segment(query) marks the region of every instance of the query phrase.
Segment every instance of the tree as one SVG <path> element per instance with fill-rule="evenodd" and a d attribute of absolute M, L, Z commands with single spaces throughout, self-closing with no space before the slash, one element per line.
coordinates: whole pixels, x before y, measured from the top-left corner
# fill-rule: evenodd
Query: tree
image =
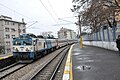
<path fill-rule="evenodd" d="M 91 27 L 92 31 L 95 32 L 99 30 L 101 26 L 102 25 L 106 23 L 112 28 L 113 26 L 116 27 L 117 22 L 116 17 L 119 13 L 120 15 L 120 0 L 73 0 L 74 4 L 75 3 L 79 1 L 79 5 L 77 4 L 78 5 L 73 5 L 74 12 L 78 12 L 78 10 L 80 14 L 78 14 L 82 16 L 82 17 L 81 21 L 82 20 L 81 24 L 84 25 L 92 26 Z M 80 8 L 82 8 L 81 12 L 80 9 Z"/>

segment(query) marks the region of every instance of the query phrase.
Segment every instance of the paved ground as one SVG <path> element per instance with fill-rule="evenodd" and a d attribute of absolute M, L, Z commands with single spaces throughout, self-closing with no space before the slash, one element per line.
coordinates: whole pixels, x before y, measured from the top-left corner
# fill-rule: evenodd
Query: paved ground
<path fill-rule="evenodd" d="M 73 68 L 73 79 L 76 80 L 120 80 L 120 57 L 118 53 L 118 52 L 108 50 L 100 48 L 88 46 L 84 46 L 84 48 L 80 49 L 78 43 L 76 46 L 75 44 L 72 50 L 72 54 Z"/>

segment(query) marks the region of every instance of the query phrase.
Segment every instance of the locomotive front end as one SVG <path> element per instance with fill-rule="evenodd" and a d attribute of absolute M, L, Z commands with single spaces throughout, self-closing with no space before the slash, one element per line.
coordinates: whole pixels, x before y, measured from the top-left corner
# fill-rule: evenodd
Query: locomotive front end
<path fill-rule="evenodd" d="M 33 44 L 32 39 L 32 38 L 27 35 L 22 35 L 18 38 L 13 38 L 13 54 L 14 58 L 15 58 L 20 61 L 21 59 L 21 61 L 24 60 L 33 60 L 34 58 L 34 48 L 32 42 Z"/>

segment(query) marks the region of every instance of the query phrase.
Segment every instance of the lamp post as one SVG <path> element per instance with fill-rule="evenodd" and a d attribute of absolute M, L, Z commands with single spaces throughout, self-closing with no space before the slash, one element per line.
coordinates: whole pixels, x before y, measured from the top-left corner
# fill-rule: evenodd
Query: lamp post
<path fill-rule="evenodd" d="M 82 36 L 81 31 L 81 17 L 82 16 L 78 15 L 78 23 L 80 34 L 80 48 L 83 48 Z"/>
<path fill-rule="evenodd" d="M 73 5 L 74 9 L 71 9 L 72 12 L 78 13 L 78 17 L 77 15 L 78 19 L 78 22 L 74 24 L 78 25 L 80 33 L 80 40 L 79 38 L 80 42 L 80 48 L 83 48 L 82 36 L 81 32 L 82 34 L 81 29 L 81 14 L 80 16 L 81 13 L 76 11 L 76 7 L 75 9 L 76 6 Z M 76 16 L 75 15 L 75 17 L 76 17 Z"/>

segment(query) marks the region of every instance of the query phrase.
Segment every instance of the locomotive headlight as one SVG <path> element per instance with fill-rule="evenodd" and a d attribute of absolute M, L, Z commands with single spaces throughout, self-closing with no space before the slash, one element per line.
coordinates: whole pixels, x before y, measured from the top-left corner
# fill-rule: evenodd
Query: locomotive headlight
<path fill-rule="evenodd" d="M 26 48 L 26 51 L 32 51 L 32 47 L 28 47 L 30 48 Z"/>
<path fill-rule="evenodd" d="M 27 47 L 26 50 L 26 51 L 30 51 Z"/>
<path fill-rule="evenodd" d="M 19 51 L 17 47 L 16 49 L 14 50 L 18 52 Z"/>

